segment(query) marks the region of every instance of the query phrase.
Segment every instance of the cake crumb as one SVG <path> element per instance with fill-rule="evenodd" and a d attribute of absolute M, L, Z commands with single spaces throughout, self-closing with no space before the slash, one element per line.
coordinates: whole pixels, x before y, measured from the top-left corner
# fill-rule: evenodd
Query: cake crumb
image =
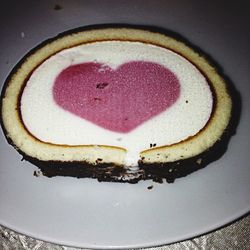
<path fill-rule="evenodd" d="M 202 162 L 202 158 L 198 158 L 200 159 L 197 159 L 196 163 L 197 161 L 197 165 L 198 163 L 200 165 Z"/>
<path fill-rule="evenodd" d="M 63 9 L 63 7 L 61 5 L 57 4 L 55 4 L 54 9 L 55 10 L 57 11 Z"/>
<path fill-rule="evenodd" d="M 153 185 L 147 187 L 148 190 L 152 190 L 153 189 Z"/>
<path fill-rule="evenodd" d="M 42 175 L 42 173 L 39 169 L 38 171 L 34 171 L 33 174 L 33 176 L 38 177 Z"/>
<path fill-rule="evenodd" d="M 97 158 L 95 162 L 97 163 L 95 164 L 98 164 L 104 160 L 101 158 Z"/>
<path fill-rule="evenodd" d="M 102 83 L 100 83 L 96 85 L 96 88 L 101 89 L 102 89 L 106 88 L 109 84 L 106 82 Z"/>
<path fill-rule="evenodd" d="M 187 103 L 188 103 L 188 100 L 184 101 Z"/>

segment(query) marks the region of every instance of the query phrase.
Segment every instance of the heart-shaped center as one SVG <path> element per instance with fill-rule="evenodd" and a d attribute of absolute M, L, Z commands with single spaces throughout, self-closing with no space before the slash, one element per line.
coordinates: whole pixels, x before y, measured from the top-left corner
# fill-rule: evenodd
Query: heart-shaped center
<path fill-rule="evenodd" d="M 63 70 L 56 79 L 53 88 L 53 96 L 56 103 L 64 109 L 82 118 L 92 122 L 102 127 L 112 131 L 125 133 L 130 131 L 146 121 L 169 108 L 178 98 L 180 94 L 180 85 L 176 76 L 170 70 L 159 64 L 151 62 L 139 61 L 133 61 L 125 63 L 114 69 L 106 65 L 92 62 L 84 63 L 71 66 Z"/>

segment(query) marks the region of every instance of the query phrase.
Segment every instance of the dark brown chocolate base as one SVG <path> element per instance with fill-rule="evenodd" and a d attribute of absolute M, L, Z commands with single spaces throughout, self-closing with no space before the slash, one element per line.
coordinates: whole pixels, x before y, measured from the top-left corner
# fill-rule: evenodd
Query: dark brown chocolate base
<path fill-rule="evenodd" d="M 23 157 L 35 165 L 40 169 L 44 176 L 50 177 L 61 176 L 67 176 L 79 178 L 92 178 L 96 179 L 101 182 L 101 181 L 110 182 L 119 182 L 136 183 L 143 178 L 140 172 L 134 172 L 133 174 L 127 169 L 123 167 L 112 164 L 104 163 L 98 163 L 97 165 L 93 165 L 86 162 L 71 162 L 49 161 L 39 161 L 33 158 L 27 157 Z"/>
<path fill-rule="evenodd" d="M 42 171 L 43 175 L 48 177 L 63 176 L 69 176 L 79 178 L 91 178 L 96 179 L 100 182 L 116 182 L 133 183 L 137 183 L 141 180 L 153 180 L 154 182 L 163 183 L 165 179 L 169 184 L 174 182 L 176 178 L 184 177 L 193 172 L 206 166 L 198 158 L 197 161 L 187 160 L 182 162 L 180 161 L 172 163 L 152 164 L 145 164 L 139 163 L 140 168 L 136 171 L 131 172 L 131 169 L 126 169 L 122 167 L 111 164 L 93 165 L 86 163 L 52 162 L 42 162 L 36 163 L 28 160 L 37 166 Z"/>
<path fill-rule="evenodd" d="M 141 180 L 153 180 L 154 182 L 163 183 L 165 179 L 167 183 L 173 183 L 178 178 L 186 176 L 208 165 L 209 163 L 218 159 L 225 153 L 231 133 L 227 129 L 223 136 L 212 148 L 195 157 L 174 162 L 151 164 L 147 164 L 140 161 L 138 170 L 132 170 L 122 166 L 118 166 L 113 164 L 101 163 L 94 165 L 84 162 L 77 163 L 77 162 L 44 161 L 40 161 L 25 155 L 23 155 L 24 158 L 38 167 L 42 171 L 43 175 L 48 177 L 61 176 L 69 176 L 79 178 L 93 178 L 99 181 L 113 182 L 137 183 Z"/>

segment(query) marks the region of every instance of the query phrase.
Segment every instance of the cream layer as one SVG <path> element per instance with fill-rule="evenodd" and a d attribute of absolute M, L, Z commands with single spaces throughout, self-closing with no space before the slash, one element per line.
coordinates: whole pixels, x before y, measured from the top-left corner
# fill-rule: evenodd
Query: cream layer
<path fill-rule="evenodd" d="M 31 134 L 42 141 L 55 144 L 78 145 L 108 145 L 122 147 L 128 151 L 125 165 L 136 165 L 139 158 L 139 153 L 144 150 L 149 149 L 152 144 L 158 146 L 170 145 L 181 141 L 198 133 L 206 124 L 210 117 L 213 104 L 213 99 L 211 90 L 205 78 L 196 67 L 183 57 L 167 49 L 153 45 L 137 42 L 113 41 L 106 41 L 86 44 L 64 50 L 50 57 L 37 68 L 35 70 L 27 82 L 21 98 L 21 113 L 24 124 Z M 56 78 L 64 69 L 70 66 L 82 63 L 93 62 L 106 65 L 115 70 L 121 65 L 133 61 L 143 61 L 156 63 L 165 67 L 175 74 L 179 81 L 180 85 L 180 95 L 177 101 L 169 108 L 145 122 L 128 133 L 121 133 L 110 131 L 81 118 L 67 111 L 56 104 L 53 95 L 53 86 Z"/>

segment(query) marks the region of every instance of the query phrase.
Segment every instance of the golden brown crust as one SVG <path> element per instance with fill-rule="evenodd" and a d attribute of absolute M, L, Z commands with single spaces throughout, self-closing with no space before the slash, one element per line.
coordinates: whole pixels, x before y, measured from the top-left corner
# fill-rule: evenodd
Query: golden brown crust
<path fill-rule="evenodd" d="M 23 60 L 16 72 L 12 74 L 6 83 L 6 88 L 2 98 L 2 115 L 3 125 L 6 132 L 6 136 L 11 139 L 16 147 L 30 157 L 43 161 L 49 161 L 82 162 L 80 161 L 96 164 L 96 158 L 102 158 L 104 163 L 114 163 L 118 165 L 123 165 L 126 154 L 126 149 L 102 145 L 85 145 L 73 146 L 57 145 L 40 141 L 29 133 L 23 124 L 19 111 L 19 97 L 26 82 L 33 70 L 37 67 L 52 55 L 64 49 L 86 43 L 99 41 L 116 40 L 135 41 L 152 44 L 172 50 L 188 59 L 192 63 L 200 70 L 211 83 L 216 100 L 213 115 L 205 127 L 198 134 L 198 135 L 178 143 L 150 149 L 141 152 L 140 156 L 145 164 L 172 162 L 190 158 L 200 154 L 213 146 L 220 139 L 230 120 L 232 107 L 232 102 L 224 81 L 213 66 L 211 66 L 207 60 L 188 46 L 181 42 L 169 36 L 163 34 L 150 31 L 132 28 L 101 28 L 99 29 L 91 29 L 64 35 L 51 40 L 35 50 Z"/>

